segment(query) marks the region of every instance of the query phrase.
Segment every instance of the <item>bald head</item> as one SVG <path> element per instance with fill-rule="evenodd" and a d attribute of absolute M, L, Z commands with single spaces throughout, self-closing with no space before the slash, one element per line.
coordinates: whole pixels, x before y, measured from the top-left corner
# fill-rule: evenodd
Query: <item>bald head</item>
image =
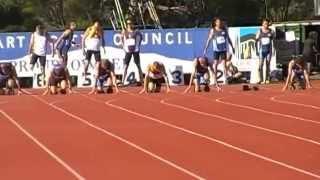
<path fill-rule="evenodd" d="M 199 57 L 198 60 L 200 65 L 203 66 L 207 66 L 208 62 L 208 58 L 206 57 Z"/>

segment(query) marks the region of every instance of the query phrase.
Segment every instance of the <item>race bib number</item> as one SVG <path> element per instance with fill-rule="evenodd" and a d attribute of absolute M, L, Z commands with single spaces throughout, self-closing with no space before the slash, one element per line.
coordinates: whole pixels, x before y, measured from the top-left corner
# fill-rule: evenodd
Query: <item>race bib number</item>
<path fill-rule="evenodd" d="M 135 39 L 129 38 L 131 39 L 127 39 L 126 41 L 126 45 L 129 47 L 130 46 L 135 46 L 136 44 L 136 43 Z"/>
<path fill-rule="evenodd" d="M 270 43 L 270 38 L 265 37 L 261 39 L 261 44 L 264 45 L 269 45 Z"/>
<path fill-rule="evenodd" d="M 224 44 L 226 42 L 225 37 L 221 36 L 218 36 L 217 39 L 217 44 Z"/>

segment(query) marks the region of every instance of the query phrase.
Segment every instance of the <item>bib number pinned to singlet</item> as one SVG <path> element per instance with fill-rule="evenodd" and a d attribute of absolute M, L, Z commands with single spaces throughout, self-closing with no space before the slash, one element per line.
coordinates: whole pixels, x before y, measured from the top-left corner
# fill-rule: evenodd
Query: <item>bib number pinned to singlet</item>
<path fill-rule="evenodd" d="M 261 44 L 264 45 L 269 45 L 270 43 L 270 38 L 266 37 L 262 38 L 261 39 Z"/>
<path fill-rule="evenodd" d="M 216 40 L 217 40 L 217 44 L 224 44 L 226 41 L 224 36 L 218 36 Z"/>
<path fill-rule="evenodd" d="M 129 46 L 135 46 L 136 44 L 135 39 L 129 38 L 131 39 L 127 39 L 126 41 L 126 45 Z"/>

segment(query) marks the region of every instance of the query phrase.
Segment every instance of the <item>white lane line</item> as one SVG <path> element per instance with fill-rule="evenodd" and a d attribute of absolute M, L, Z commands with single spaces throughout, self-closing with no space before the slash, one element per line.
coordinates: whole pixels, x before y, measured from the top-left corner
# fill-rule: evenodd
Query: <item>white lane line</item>
<path fill-rule="evenodd" d="M 1 100 L 0 105 L 5 104 L 9 103 L 7 102 L 9 101 L 2 101 Z"/>
<path fill-rule="evenodd" d="M 284 95 L 282 95 L 280 96 L 274 96 L 270 98 L 270 100 L 278 103 L 285 104 L 294 105 L 303 107 L 310 108 L 318 110 L 320 110 L 320 107 L 318 106 L 311 105 L 307 104 L 292 102 L 293 101 L 288 101 L 277 99 L 280 97 Z"/>
<path fill-rule="evenodd" d="M 198 133 L 184 128 L 171 124 L 149 116 L 132 111 L 123 107 L 119 106 L 106 102 L 105 103 L 105 104 L 116 109 L 122 110 L 123 111 L 134 115 L 140 117 L 147 119 L 172 128 L 175 129 L 179 130 L 188 134 L 190 134 L 210 141 L 227 147 L 241 152 L 252 156 L 281 166 L 295 171 L 315 178 L 320 179 L 320 175 L 304 170 L 288 164 L 281 162 L 265 156 L 255 153 L 227 143 L 217 139 L 201 134 Z"/>
<path fill-rule="evenodd" d="M 110 132 L 102 128 L 95 125 L 84 119 L 61 108 L 55 105 L 53 104 L 55 103 L 49 103 L 37 96 L 32 96 L 34 97 L 43 103 L 47 105 L 48 105 L 54 109 L 59 111 L 81 122 L 94 129 L 112 137 L 146 154 L 170 166 L 194 178 L 200 180 L 205 180 L 205 178 L 190 171 L 168 160 L 145 149 L 138 145 L 133 143 L 128 140 Z M 113 101 L 115 100 L 111 100 L 111 102 Z M 85 95 L 80 95 L 83 96 Z"/>
<path fill-rule="evenodd" d="M 275 116 L 279 116 L 292 119 L 306 122 L 311 123 L 313 123 L 319 125 L 320 123 L 320 121 L 317 121 L 304 118 L 291 115 L 275 112 L 265 110 L 258 108 L 253 107 L 244 105 L 236 104 L 224 101 L 222 100 L 226 98 L 225 97 L 223 98 L 216 99 L 216 102 L 232 106 L 240 108 L 247 109 L 259 112 L 262 112 L 266 114 L 270 114 Z"/>
<path fill-rule="evenodd" d="M 299 140 L 305 142 L 313 144 L 320 146 L 320 142 L 315 141 L 310 139 L 305 138 L 291 134 L 286 133 L 279 131 L 266 128 L 239 121 L 229 118 L 222 116 L 209 113 L 193 109 L 183 106 L 166 102 L 165 100 L 162 100 L 161 103 L 166 105 L 169 106 L 181 109 L 187 111 L 195 113 L 213 118 L 221 119 L 221 120 L 230 122 L 236 124 L 252 128 L 264 131 L 275 134 L 283 136 L 288 137 Z"/>
<path fill-rule="evenodd" d="M 164 100 L 161 100 L 160 103 L 167 106 L 181 109 L 187 111 L 210 117 L 212 118 L 216 118 L 221 120 L 230 122 L 236 124 L 252 128 L 264 131 L 275 134 L 279 135 L 296 139 L 302 141 L 317 145 L 320 145 L 320 142 L 310 139 L 302 137 L 287 133 L 279 131 L 266 128 L 259 126 L 254 125 L 249 123 L 247 123 L 229 118 L 222 116 L 204 112 L 197 110 L 174 104 L 169 103 Z M 127 94 L 140 98 L 153 102 L 155 101 L 150 99 L 149 98 L 137 96 L 137 95 L 126 92 Z M 197 97 L 200 98 L 202 97 Z"/>
<path fill-rule="evenodd" d="M 10 116 L 5 112 L 2 110 L 0 110 L 0 113 L 4 116 L 15 126 L 25 135 L 37 145 L 50 156 L 61 165 L 68 171 L 72 174 L 79 180 L 84 180 L 86 179 L 82 176 L 75 170 L 59 157 L 48 148 L 36 138 L 31 134 L 16 121 Z"/>

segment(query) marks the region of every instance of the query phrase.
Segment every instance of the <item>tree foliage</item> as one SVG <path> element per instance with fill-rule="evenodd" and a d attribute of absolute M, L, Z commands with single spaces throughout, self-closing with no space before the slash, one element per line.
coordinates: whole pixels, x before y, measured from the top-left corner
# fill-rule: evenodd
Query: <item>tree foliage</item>
<path fill-rule="evenodd" d="M 256 25 L 267 15 L 271 20 L 276 21 L 301 20 L 311 18 L 313 14 L 313 2 L 309 0 L 232 0 L 153 0 L 158 15 L 164 27 L 191 27 L 208 26 L 212 18 L 216 16 L 222 17 L 231 25 Z M 41 23 L 45 24 L 52 30 L 62 29 L 69 21 L 75 21 L 80 28 L 85 28 L 95 19 L 101 19 L 105 27 L 111 27 L 111 23 L 108 19 L 112 14 L 112 10 L 116 10 L 114 0 L 0 0 L 0 29 L 3 31 L 31 31 L 36 24 Z M 145 4 L 148 0 L 119 0 L 126 17 L 130 17 L 137 21 L 141 25 L 141 14 L 146 24 L 154 24 L 151 18 L 147 8 L 143 5 L 139 12 L 138 4 Z"/>

